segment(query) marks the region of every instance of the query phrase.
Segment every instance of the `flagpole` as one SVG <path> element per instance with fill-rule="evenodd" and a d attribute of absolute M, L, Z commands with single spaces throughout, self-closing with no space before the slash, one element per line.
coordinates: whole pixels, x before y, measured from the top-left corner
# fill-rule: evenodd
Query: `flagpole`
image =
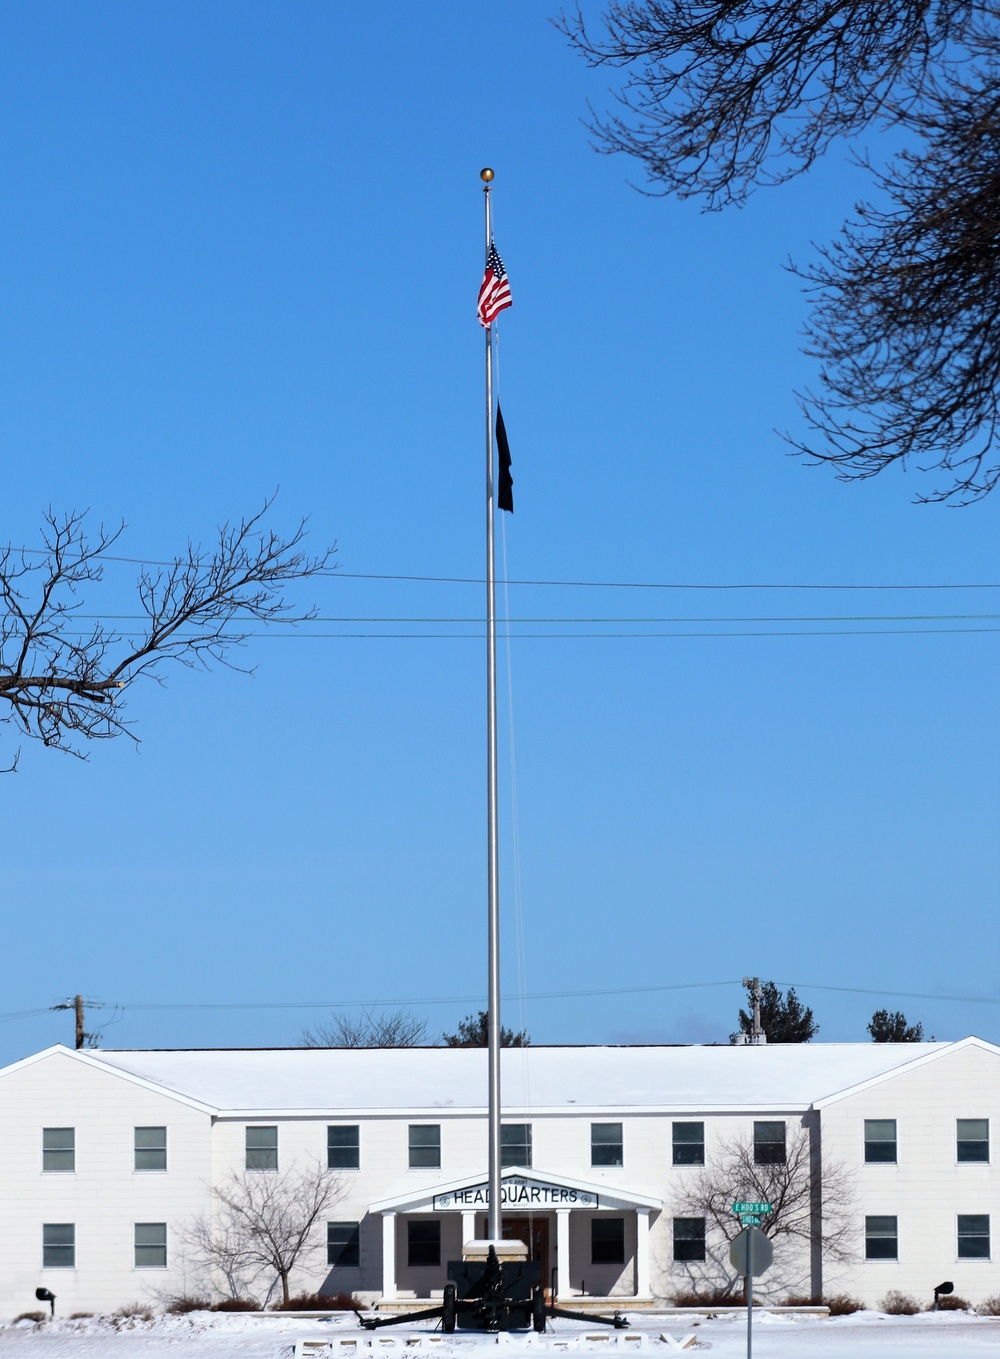
<path fill-rule="evenodd" d="M 486 478 L 486 611 L 487 633 L 487 795 L 488 817 L 488 1137 L 488 1239 L 499 1242 L 502 1235 L 501 1183 L 500 992 L 498 812 L 495 571 L 493 444 L 493 333 L 490 325 L 485 328 Z M 493 237 L 492 224 L 491 183 L 495 175 L 491 168 L 480 171 L 484 187 L 486 252 L 488 256 Z"/>

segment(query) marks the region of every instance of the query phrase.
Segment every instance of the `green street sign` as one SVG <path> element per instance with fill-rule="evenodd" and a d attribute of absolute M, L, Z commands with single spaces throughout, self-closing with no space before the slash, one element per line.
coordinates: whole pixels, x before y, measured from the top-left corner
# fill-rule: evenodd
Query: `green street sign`
<path fill-rule="evenodd" d="M 738 1215 L 746 1213 L 758 1215 L 765 1214 L 770 1214 L 772 1210 L 772 1205 L 767 1202 L 747 1202 L 737 1201 L 732 1204 L 732 1211 Z"/>
<path fill-rule="evenodd" d="M 759 1227 L 763 1220 L 760 1215 L 752 1214 L 740 1214 L 741 1225 L 744 1227 L 751 1226 Z"/>

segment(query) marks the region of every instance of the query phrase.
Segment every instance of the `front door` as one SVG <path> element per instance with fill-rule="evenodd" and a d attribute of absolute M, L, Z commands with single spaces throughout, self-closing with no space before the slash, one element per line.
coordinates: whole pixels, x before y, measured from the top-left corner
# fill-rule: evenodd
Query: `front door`
<path fill-rule="evenodd" d="M 529 1216 L 509 1216 L 505 1213 L 502 1219 L 502 1238 L 509 1240 L 520 1240 L 528 1245 L 529 1259 L 540 1264 L 542 1284 L 548 1289 L 550 1282 L 549 1251 L 549 1218 L 543 1214 Z"/>

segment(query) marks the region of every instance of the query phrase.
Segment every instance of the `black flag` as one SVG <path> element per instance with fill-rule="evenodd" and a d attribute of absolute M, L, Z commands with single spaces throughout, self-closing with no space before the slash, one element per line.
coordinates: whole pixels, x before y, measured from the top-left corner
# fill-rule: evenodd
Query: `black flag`
<path fill-rule="evenodd" d="M 511 474 L 511 461 L 508 441 L 501 411 L 498 403 L 496 429 L 496 439 L 499 457 L 499 473 L 497 493 L 497 504 L 499 509 L 513 513 L 513 482 Z"/>

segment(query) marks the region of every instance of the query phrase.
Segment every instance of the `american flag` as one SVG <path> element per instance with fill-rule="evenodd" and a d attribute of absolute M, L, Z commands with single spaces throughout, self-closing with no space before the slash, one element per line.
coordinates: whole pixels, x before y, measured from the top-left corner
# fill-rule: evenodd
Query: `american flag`
<path fill-rule="evenodd" d="M 501 311 L 513 305 L 506 271 L 492 240 L 488 252 L 484 277 L 479 291 L 477 311 L 479 321 L 484 327 L 488 327 Z"/>

